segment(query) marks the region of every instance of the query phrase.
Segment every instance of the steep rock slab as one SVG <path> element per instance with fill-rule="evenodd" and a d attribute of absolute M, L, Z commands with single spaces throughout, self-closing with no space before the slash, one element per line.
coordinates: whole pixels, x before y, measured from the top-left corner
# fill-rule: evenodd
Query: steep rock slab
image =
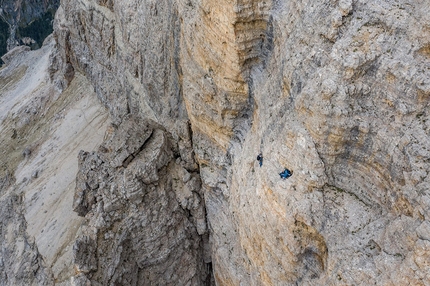
<path fill-rule="evenodd" d="M 252 128 L 234 162 L 229 204 L 234 213 L 233 217 L 238 226 L 242 250 L 240 258 L 248 262 L 249 281 L 269 285 L 280 283 L 300 283 L 308 285 L 347 284 L 369 285 L 374 284 L 425 285 L 429 280 L 422 263 L 416 263 L 428 255 L 428 244 L 417 233 L 427 225 L 428 177 L 428 143 L 430 139 L 428 125 L 429 98 L 428 94 L 429 62 L 422 52 L 428 41 L 428 13 L 421 3 L 385 1 L 375 4 L 358 1 L 320 2 L 295 1 L 286 3 L 277 3 L 273 10 L 273 28 L 275 46 L 265 68 L 255 69 L 251 74 L 255 89 L 255 109 Z M 283 181 L 278 175 L 285 167 L 294 171 L 293 176 Z M 265 163 L 260 169 L 254 157 L 262 151 Z M 328 251 L 324 255 L 324 243 Z"/>
<path fill-rule="evenodd" d="M 106 129 L 109 123 L 108 114 L 92 91 L 92 87 L 83 76 L 77 74 L 68 89 L 62 93 L 56 102 L 61 107 L 49 122 L 51 130 L 46 141 L 37 146 L 28 159 L 20 165 L 16 173 L 17 180 L 25 182 L 20 188 L 25 194 L 26 217 L 28 225 L 27 230 L 30 235 L 35 237 L 40 252 L 51 269 L 57 282 L 68 280 L 73 273 L 72 262 L 72 246 L 83 220 L 72 211 L 73 193 L 75 182 L 75 177 L 78 170 L 77 155 L 80 149 L 93 146 L 94 147 L 102 141 Z"/>
<path fill-rule="evenodd" d="M 179 37 L 180 25 L 176 1 L 122 1 L 114 4 L 110 1 L 83 1 L 64 1 L 57 13 L 54 37 L 57 43 L 56 54 L 52 55 L 51 78 L 60 90 L 65 88 L 69 84 L 75 70 L 84 73 L 94 86 L 98 97 L 110 110 L 114 123 L 118 125 L 126 114 L 131 113 L 154 120 L 166 128 L 178 142 L 181 156 L 186 163 L 187 170 L 192 171 L 198 170 L 194 158 L 190 124 L 182 96 Z"/>

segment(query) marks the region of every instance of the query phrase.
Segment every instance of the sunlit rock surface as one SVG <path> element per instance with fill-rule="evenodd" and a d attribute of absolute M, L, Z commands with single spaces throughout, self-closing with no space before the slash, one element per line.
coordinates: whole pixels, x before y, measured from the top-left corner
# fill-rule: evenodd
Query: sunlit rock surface
<path fill-rule="evenodd" d="M 68 93 L 77 81 L 86 81 L 87 96 L 107 108 L 105 125 L 99 129 L 104 135 L 74 151 L 76 186 L 64 193 L 71 198 L 63 210 L 75 213 L 70 224 L 84 223 L 67 243 L 74 244 L 72 254 L 64 252 L 65 264 L 74 266 L 74 273 L 53 268 L 52 252 L 44 252 L 43 236 L 29 223 L 22 235 L 37 238 L 28 250 L 51 262 L 41 265 L 32 280 L 61 275 L 63 283 L 112 285 L 116 283 L 131 285 L 212 285 L 426 285 L 430 283 L 428 264 L 430 257 L 429 187 L 430 155 L 429 113 L 430 91 L 430 7 L 426 1 L 288 1 L 134 0 L 120 1 L 64 0 L 56 15 L 54 36 L 55 44 L 49 60 L 49 86 L 54 94 Z M 17 150 L 2 148 L 10 166 L 3 173 L 3 193 L 31 194 L 22 184 L 25 158 L 27 144 L 32 155 L 36 137 Z M 4 69 L 0 71 L 2 90 L 13 90 L 23 76 L 32 73 L 27 65 L 17 65 L 13 77 Z M 1 139 L 20 136 L 18 128 L 7 125 Z M 286 168 L 294 172 L 290 178 L 282 180 L 278 174 Z M 261 168 L 255 158 L 261 153 L 264 162 Z M 30 207 L 24 203 L 22 213 L 30 213 Z M 10 108 L 3 108 L 1 116 L 6 116 Z M 16 49 L 17 55 L 29 53 Z"/>

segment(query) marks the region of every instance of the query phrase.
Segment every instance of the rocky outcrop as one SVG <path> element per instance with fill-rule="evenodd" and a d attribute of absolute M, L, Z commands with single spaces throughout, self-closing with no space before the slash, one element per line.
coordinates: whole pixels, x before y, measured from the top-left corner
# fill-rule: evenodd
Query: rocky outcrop
<path fill-rule="evenodd" d="M 88 223 L 74 245 L 74 261 L 77 274 L 74 279 L 81 285 L 100 283 L 102 285 L 204 285 L 206 281 L 210 281 L 210 274 L 204 261 L 203 245 L 204 241 L 201 236 L 206 233 L 206 224 L 203 200 L 200 195 L 200 178 L 197 172 L 189 172 L 185 169 L 174 142 L 165 130 L 153 122 L 127 116 L 120 125 L 109 134 L 97 152 L 90 153 L 82 151 L 79 155 L 79 170 L 74 202 L 74 210 L 87 219 Z"/>
<path fill-rule="evenodd" d="M 23 214 L 22 199 L 15 194 L 9 194 L 2 197 L 0 201 L 1 208 L 0 213 L 2 220 L 0 226 L 0 234 L 2 238 L 1 244 L 0 273 L 0 285 L 53 285 L 50 274 L 50 269 L 45 267 L 43 262 L 43 258 L 39 253 L 33 237 L 30 237 L 26 232 L 26 221 Z M 0 190 L 5 190 L 5 184 Z"/>
<path fill-rule="evenodd" d="M 15 184 L 15 180 L 12 174 L 7 174 L 0 178 L 0 216 L 2 220 L 0 224 L 1 245 L 0 272 L 0 285 L 33 285 L 37 284 L 52 285 L 50 278 L 50 273 L 43 263 L 43 259 L 39 253 L 33 237 L 29 236 L 26 231 L 26 221 L 23 214 L 22 197 L 16 194 L 5 194 L 6 190 Z"/>

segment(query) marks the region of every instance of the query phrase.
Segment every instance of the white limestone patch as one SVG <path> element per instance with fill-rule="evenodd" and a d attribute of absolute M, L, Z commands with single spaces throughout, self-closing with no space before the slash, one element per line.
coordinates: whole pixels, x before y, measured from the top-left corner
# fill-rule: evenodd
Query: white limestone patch
<path fill-rule="evenodd" d="M 47 267 L 51 268 L 56 281 L 68 284 L 69 277 L 73 275 L 73 266 L 72 247 L 83 219 L 72 211 L 72 206 L 78 163 L 77 155 L 81 149 L 93 150 L 102 142 L 106 128 L 110 122 L 107 113 L 98 100 L 89 82 L 82 75 L 77 74 L 69 87 L 61 94 L 55 92 L 48 75 L 49 59 L 54 44 L 52 41 L 37 51 L 23 51 L 16 54 L 0 72 L 3 79 L 11 79 L 3 83 L 0 98 L 0 123 L 8 128 L 18 128 L 21 123 L 29 127 L 30 134 L 18 133 L 28 146 L 34 146 L 29 154 L 19 165 L 15 172 L 16 184 L 15 190 L 24 196 L 24 213 L 27 224 L 27 234 L 34 238 L 39 252 L 43 257 Z M 35 108 L 34 103 L 37 98 L 48 98 L 43 109 Z M 26 110 L 34 110 L 34 114 L 26 118 Z M 40 132 L 45 133 L 33 137 L 31 132 Z M 18 69 L 21 73 L 18 77 L 12 77 Z M 32 138 L 39 138 L 37 142 L 32 142 Z"/>
<path fill-rule="evenodd" d="M 64 112 L 64 118 L 52 126 L 52 134 L 38 150 L 37 154 L 33 154 L 30 160 L 22 162 L 15 174 L 17 182 L 23 182 L 20 187 L 25 196 L 25 216 L 28 223 L 28 234 L 35 237 L 39 252 L 44 256 L 46 262 L 51 265 L 55 276 L 60 275 L 63 271 L 72 272 L 72 245 L 77 232 L 82 221 L 72 210 L 72 206 L 76 174 L 78 169 L 77 154 L 81 149 L 93 150 L 101 143 L 107 126 L 109 122 L 107 114 L 92 92 L 87 92 L 91 89 L 84 77 L 78 76 L 74 80 L 80 83 L 80 95 L 73 92 L 68 96 L 75 96 L 76 100 Z"/>

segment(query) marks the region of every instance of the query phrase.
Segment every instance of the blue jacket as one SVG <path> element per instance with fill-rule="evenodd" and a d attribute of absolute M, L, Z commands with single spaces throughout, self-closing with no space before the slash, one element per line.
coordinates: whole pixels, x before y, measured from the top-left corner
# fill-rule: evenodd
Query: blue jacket
<path fill-rule="evenodd" d="M 290 170 L 286 169 L 282 172 L 280 173 L 279 174 L 282 179 L 290 178 L 288 177 L 292 176 L 292 172 Z"/>

